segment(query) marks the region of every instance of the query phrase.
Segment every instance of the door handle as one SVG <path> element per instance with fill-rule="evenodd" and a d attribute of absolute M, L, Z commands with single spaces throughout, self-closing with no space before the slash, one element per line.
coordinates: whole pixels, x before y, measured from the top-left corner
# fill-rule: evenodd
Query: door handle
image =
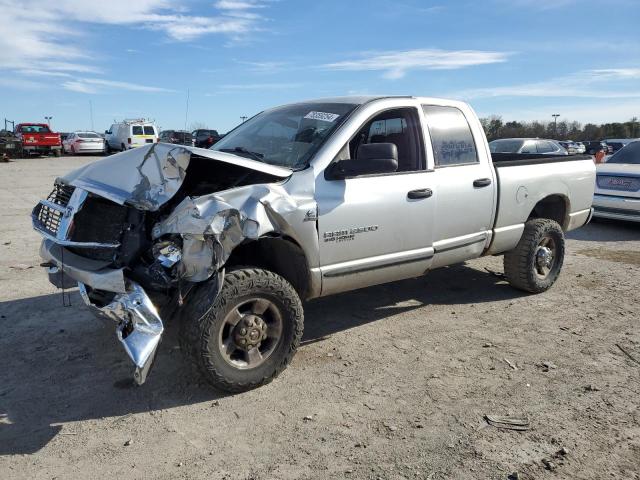
<path fill-rule="evenodd" d="M 473 185 L 474 187 L 479 188 L 489 186 L 491 183 L 491 179 L 487 178 L 481 178 L 483 179 L 478 179 L 474 180 Z"/>
<path fill-rule="evenodd" d="M 426 189 L 421 189 L 413 190 L 408 192 L 407 197 L 410 199 L 419 199 L 428 198 L 432 196 L 433 194 L 432 190 L 428 188 L 424 188 Z"/>

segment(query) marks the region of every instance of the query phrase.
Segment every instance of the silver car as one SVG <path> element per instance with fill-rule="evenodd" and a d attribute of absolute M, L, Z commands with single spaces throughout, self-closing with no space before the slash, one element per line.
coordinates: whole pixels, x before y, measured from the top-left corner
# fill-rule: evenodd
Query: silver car
<path fill-rule="evenodd" d="M 596 187 L 593 204 L 594 208 L 594 216 L 598 217 L 640 222 L 640 141 L 636 141 L 629 144 L 611 156 L 607 162 L 597 165 Z"/>
<path fill-rule="evenodd" d="M 105 139 L 95 132 L 89 131 L 77 131 L 68 135 L 68 136 L 62 143 L 64 153 L 79 154 L 103 154 L 105 151 Z"/>
<path fill-rule="evenodd" d="M 557 156 L 569 155 L 567 150 L 554 140 L 534 138 L 536 139 L 524 138 L 509 138 L 495 140 L 489 143 L 491 153 L 507 153 L 530 154 L 539 154 Z"/>

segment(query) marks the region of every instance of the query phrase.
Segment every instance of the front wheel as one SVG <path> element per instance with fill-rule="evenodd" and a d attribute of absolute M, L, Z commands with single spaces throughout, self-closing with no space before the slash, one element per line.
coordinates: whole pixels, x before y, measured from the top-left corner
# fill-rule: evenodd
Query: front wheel
<path fill-rule="evenodd" d="M 207 311 L 203 316 L 191 315 L 182 319 L 180 340 L 182 349 L 188 354 L 204 376 L 215 388 L 230 392 L 241 392 L 269 383 L 285 369 L 295 353 L 302 337 L 303 327 L 303 311 L 301 301 L 293 287 L 285 279 L 269 271 L 255 268 L 245 268 L 227 272 L 221 290 L 210 305 L 191 306 L 190 311 Z M 195 295 L 192 301 L 209 303 L 212 298 L 208 295 Z"/>
<path fill-rule="evenodd" d="M 549 289 L 556 281 L 560 273 L 563 264 L 565 248 L 564 234 L 559 224 L 553 220 L 545 219 L 533 219 L 526 222 L 523 234 L 516 248 L 504 254 L 504 273 L 511 286 L 532 293 L 540 293 Z"/>

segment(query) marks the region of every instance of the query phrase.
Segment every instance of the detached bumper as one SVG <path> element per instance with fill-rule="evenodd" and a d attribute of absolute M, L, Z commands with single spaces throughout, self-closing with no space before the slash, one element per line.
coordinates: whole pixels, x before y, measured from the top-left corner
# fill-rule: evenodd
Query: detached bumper
<path fill-rule="evenodd" d="M 51 283 L 60 288 L 66 288 L 77 283 L 83 300 L 98 317 L 116 322 L 116 333 L 125 350 L 135 365 L 134 378 L 138 384 L 144 383 L 153 361 L 163 332 L 163 323 L 153 303 L 140 285 L 124 277 L 122 269 L 107 268 L 108 262 L 94 261 L 74 254 L 51 240 L 45 239 L 42 243 L 40 253 L 42 258 L 52 265 L 47 269 Z"/>
<path fill-rule="evenodd" d="M 151 366 L 164 329 L 162 321 L 154 305 L 142 287 L 133 281 L 128 281 L 127 293 L 116 294 L 110 302 L 104 305 L 95 302 L 92 298 L 91 293 L 83 283 L 78 284 L 82 298 L 96 316 L 111 320 L 117 323 L 116 333 L 125 350 L 135 365 L 134 378 L 139 385 L 144 383 Z"/>

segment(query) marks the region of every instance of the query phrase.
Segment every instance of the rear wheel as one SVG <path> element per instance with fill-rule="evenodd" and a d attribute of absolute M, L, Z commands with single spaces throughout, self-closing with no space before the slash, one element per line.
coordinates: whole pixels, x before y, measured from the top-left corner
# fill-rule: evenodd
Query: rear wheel
<path fill-rule="evenodd" d="M 563 264 L 565 247 L 563 230 L 557 222 L 547 219 L 532 219 L 527 222 L 522 236 L 516 248 L 504 254 L 504 274 L 512 287 L 532 293 L 539 293 L 547 290 L 554 284 L 560 273 Z"/>
<path fill-rule="evenodd" d="M 303 312 L 301 302 L 293 287 L 283 278 L 271 272 L 261 269 L 245 268 L 227 273 L 220 291 L 213 300 L 213 304 L 196 307 L 191 311 L 208 311 L 199 319 L 196 315 L 182 319 L 180 340 L 182 349 L 188 354 L 208 381 L 215 387 L 225 391 L 238 392 L 252 389 L 270 382 L 284 370 L 297 350 L 303 331 Z M 210 295 L 195 295 L 192 301 L 211 302 Z"/>
<path fill-rule="evenodd" d="M 121 152 L 127 151 L 126 150 L 126 148 L 124 144 L 122 142 L 121 147 Z"/>
<path fill-rule="evenodd" d="M 54 149 L 53 152 L 55 157 L 60 157 L 61 155 L 61 149 Z"/>

